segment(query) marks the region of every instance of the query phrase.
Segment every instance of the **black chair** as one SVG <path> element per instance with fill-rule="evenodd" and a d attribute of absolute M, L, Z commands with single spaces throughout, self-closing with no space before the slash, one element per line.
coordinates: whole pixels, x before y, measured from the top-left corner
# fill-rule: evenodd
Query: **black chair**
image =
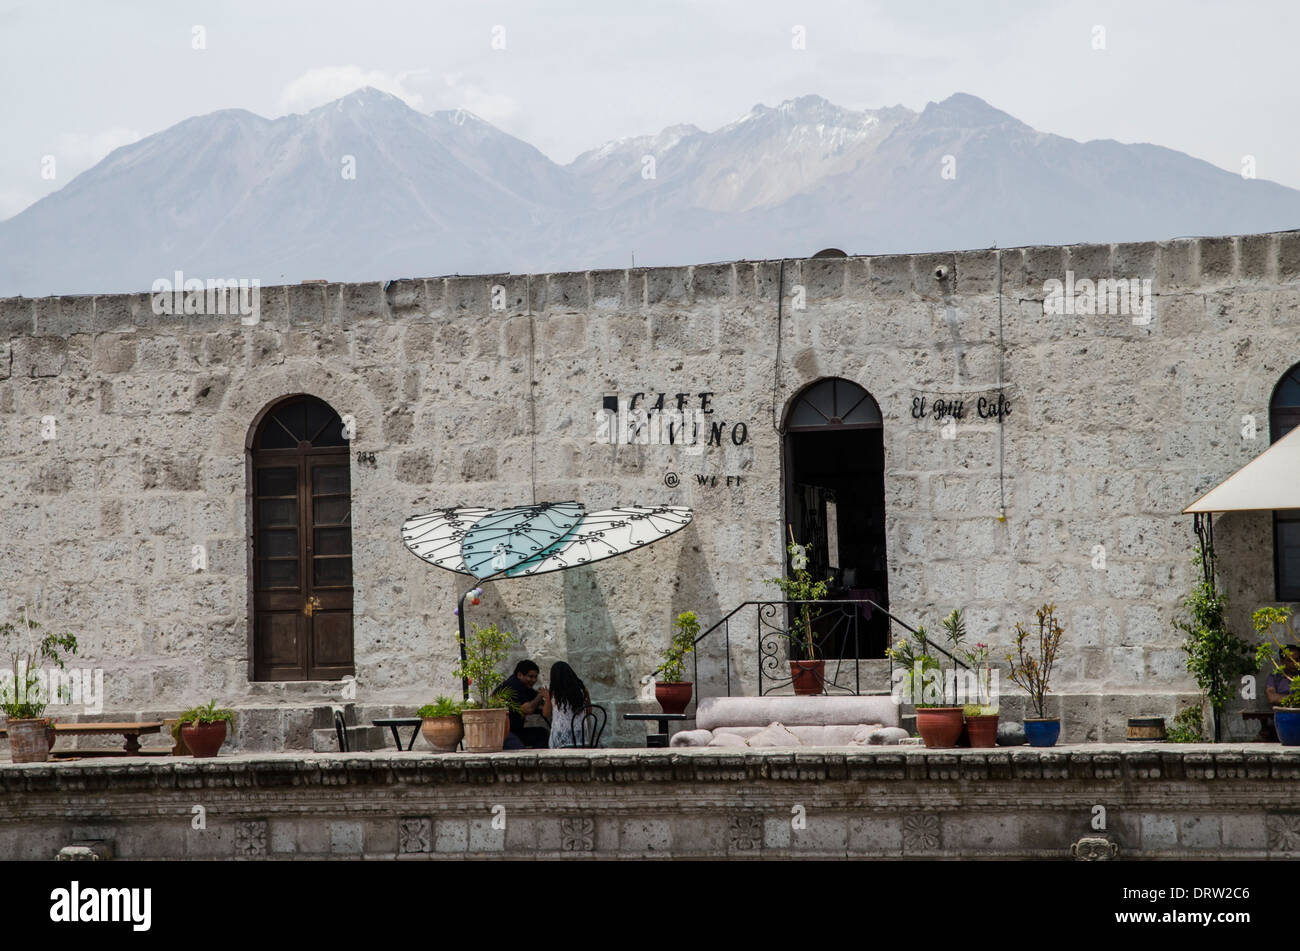
<path fill-rule="evenodd" d="M 607 720 L 607 711 L 599 705 L 592 704 L 586 711 L 575 712 L 571 724 L 571 735 L 577 738 L 580 730 L 583 742 L 561 748 L 598 748 Z"/>
<path fill-rule="evenodd" d="M 341 710 L 336 709 L 334 712 L 334 724 L 340 752 L 349 752 L 349 747 L 345 720 Z"/>

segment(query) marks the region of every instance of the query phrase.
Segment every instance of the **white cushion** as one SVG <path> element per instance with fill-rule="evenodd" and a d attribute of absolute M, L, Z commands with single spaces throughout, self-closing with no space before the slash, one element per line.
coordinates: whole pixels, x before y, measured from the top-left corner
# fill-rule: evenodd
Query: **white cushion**
<path fill-rule="evenodd" d="M 712 730 L 685 730 L 674 733 L 671 738 L 670 747 L 702 747 L 708 745 L 712 738 Z"/>
<path fill-rule="evenodd" d="M 696 724 L 699 729 L 716 729 L 720 727 L 763 727 L 776 721 L 789 726 L 853 725 L 878 723 L 887 726 L 897 726 L 899 722 L 899 707 L 889 695 L 856 696 L 824 696 L 706 697 L 699 700 L 696 713 Z"/>
<path fill-rule="evenodd" d="M 717 731 L 707 746 L 712 747 L 743 747 L 747 746 L 747 742 L 744 737 L 725 731 Z"/>
<path fill-rule="evenodd" d="M 803 745 L 799 739 L 779 722 L 773 722 L 767 728 L 752 736 L 746 741 L 747 745 L 753 748 L 792 747 Z"/>
<path fill-rule="evenodd" d="M 743 739 L 747 739 L 765 730 L 768 727 L 746 727 L 724 726 L 712 730 L 715 736 L 721 733 L 725 733 L 737 736 Z"/>

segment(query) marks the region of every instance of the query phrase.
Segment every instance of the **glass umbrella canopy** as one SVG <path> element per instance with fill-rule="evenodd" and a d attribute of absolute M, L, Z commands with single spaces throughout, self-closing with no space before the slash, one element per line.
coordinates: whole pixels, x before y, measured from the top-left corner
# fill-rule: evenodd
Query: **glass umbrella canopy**
<path fill-rule="evenodd" d="M 499 510 L 484 508 L 445 508 L 406 520 L 402 532 L 404 544 L 413 554 L 434 565 L 478 578 L 527 576 L 565 569 L 601 560 L 648 545 L 685 527 L 694 518 L 691 508 L 676 506 L 624 506 L 588 513 L 580 502 L 538 503 Z"/>
<path fill-rule="evenodd" d="M 514 577 L 558 571 L 602 560 L 649 544 L 682 529 L 692 521 L 692 509 L 674 506 L 628 506 L 588 513 L 580 502 L 571 502 L 543 503 L 498 510 L 465 507 L 440 509 L 426 515 L 410 517 L 402 527 L 404 545 L 424 561 L 481 580 Z M 476 605 L 481 589 L 472 587 L 461 595 L 457 609 L 461 663 L 466 662 L 464 601 L 472 593 Z M 462 677 L 462 695 L 468 699 L 469 681 Z"/>

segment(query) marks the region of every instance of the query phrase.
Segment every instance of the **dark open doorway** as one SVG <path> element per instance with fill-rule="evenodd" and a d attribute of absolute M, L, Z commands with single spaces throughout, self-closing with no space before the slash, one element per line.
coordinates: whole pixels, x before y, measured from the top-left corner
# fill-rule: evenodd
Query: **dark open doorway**
<path fill-rule="evenodd" d="M 787 415 L 784 455 L 786 521 L 800 544 L 810 544 L 808 567 L 815 579 L 832 577 L 828 599 L 870 600 L 889 610 L 885 518 L 883 433 L 880 407 L 865 389 L 844 379 L 825 379 L 808 387 L 795 398 Z M 863 604 L 856 626 L 841 623 L 836 611 L 821 618 L 822 651 L 827 658 L 883 658 L 889 634 L 888 618 Z"/>

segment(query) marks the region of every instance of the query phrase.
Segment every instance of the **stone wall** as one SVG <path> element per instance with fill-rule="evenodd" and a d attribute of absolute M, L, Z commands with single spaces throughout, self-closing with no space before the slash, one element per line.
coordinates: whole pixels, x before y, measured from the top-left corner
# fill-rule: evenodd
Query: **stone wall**
<path fill-rule="evenodd" d="M 65 846 L 88 840 L 110 843 L 117 859 L 464 858 L 996 858 L 1069 860 L 1079 839 L 1104 839 L 1103 848 L 1117 859 L 1294 859 L 1300 856 L 1300 818 L 1292 791 L 1300 774 L 1300 756 L 1289 749 L 1132 746 L 1078 750 L 872 750 L 632 751 L 470 755 L 353 754 L 307 757 L 246 755 L 209 760 L 0 766 L 0 859 L 50 860 Z"/>
<path fill-rule="evenodd" d="M 884 415 L 891 610 L 913 624 L 965 605 L 972 635 L 1004 654 L 1014 624 L 1044 600 L 1059 604 L 1068 635 L 1056 686 L 1073 739 L 1116 737 L 1117 711 L 1172 715 L 1177 697 L 1192 691 L 1172 619 L 1193 578 L 1191 521 L 1177 512 L 1266 447 L 1268 398 L 1279 377 L 1300 358 L 1300 233 L 1126 244 L 532 275 L 503 275 L 263 288 L 255 325 L 234 316 L 158 316 L 148 294 L 0 300 L 0 615 L 35 601 L 46 620 L 82 640 L 79 665 L 105 668 L 106 710 L 177 709 L 200 700 L 256 704 L 280 689 L 251 685 L 245 447 L 251 421 L 272 401 L 306 391 L 357 419 L 353 450 L 375 457 L 352 465 L 358 702 L 402 705 L 453 690 L 453 608 L 462 580 L 418 561 L 400 545 L 403 519 L 448 504 L 502 506 L 575 497 L 591 508 L 658 501 L 695 507 L 693 526 L 651 548 L 573 571 L 491 585 L 472 617 L 495 620 L 523 635 L 522 652 L 544 662 L 567 658 L 615 713 L 633 707 L 678 611 L 694 609 L 707 626 L 744 600 L 773 594 L 761 581 L 782 571 L 780 418 L 793 394 L 820 377 L 843 376 L 869 389 Z M 748 441 L 689 454 L 682 447 L 597 445 L 595 419 L 605 394 L 711 392 L 715 418 L 747 425 Z M 1271 532 L 1266 515 L 1220 519 L 1220 561 L 1242 633 L 1252 607 L 1272 598 Z M 1045 281 L 1076 277 L 1150 279 L 1154 304 L 1148 324 L 1123 315 L 1046 315 Z M 911 414 L 914 397 L 966 397 L 968 416 L 951 429 Z M 1002 426 L 969 415 L 974 398 L 995 392 L 1000 359 L 1012 410 Z M 752 648 L 732 642 L 740 689 L 754 689 Z M 722 656 L 715 645 L 701 659 L 706 690 L 719 690 Z M 316 685 L 309 699 L 338 698 L 338 686 Z M 1245 415 L 1257 419 L 1257 439 L 1242 438 Z M 204 546 L 206 568 L 193 569 L 195 546 Z"/>

